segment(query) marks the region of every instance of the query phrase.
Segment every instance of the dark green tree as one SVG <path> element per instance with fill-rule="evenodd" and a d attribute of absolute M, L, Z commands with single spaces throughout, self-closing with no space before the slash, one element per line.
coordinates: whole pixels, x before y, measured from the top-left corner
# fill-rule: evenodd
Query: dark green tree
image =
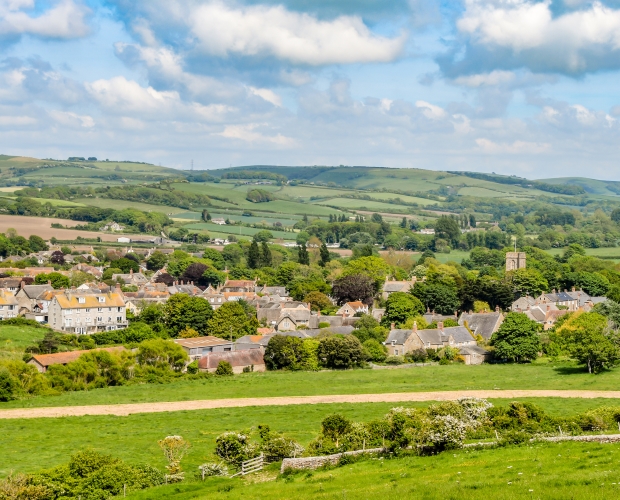
<path fill-rule="evenodd" d="M 327 247 L 325 242 L 324 241 L 321 245 L 320 250 L 320 258 L 319 265 L 323 267 L 325 267 L 327 264 L 331 259 L 328 248 Z"/>
<path fill-rule="evenodd" d="M 207 324 L 213 313 L 211 306 L 206 300 L 200 297 L 191 297 L 185 294 L 174 294 L 169 298 L 164 307 L 164 321 L 172 336 L 177 336 L 179 332 L 187 327 L 192 328 L 202 334 L 206 334 L 207 330 Z"/>
<path fill-rule="evenodd" d="M 461 231 L 457 222 L 453 217 L 441 215 L 435 224 L 435 238 L 440 239 L 447 240 L 450 244 L 452 248 L 456 248 L 461 236 Z"/>
<path fill-rule="evenodd" d="M 420 300 L 426 309 L 447 315 L 452 314 L 460 308 L 460 300 L 457 291 L 454 287 L 441 283 L 432 283 L 418 282 L 411 293 Z"/>
<path fill-rule="evenodd" d="M 495 354 L 498 359 L 506 359 L 517 362 L 524 362 L 536 359 L 541 348 L 541 343 L 539 333 L 539 325 L 534 321 L 529 319 L 525 314 L 513 312 L 508 314 L 499 329 L 492 336 L 491 343 L 495 348 Z"/>
<path fill-rule="evenodd" d="M 366 357 L 362 345 L 356 336 L 350 335 L 341 336 L 335 335 L 334 336 L 326 337 L 320 340 L 317 351 L 317 355 L 320 363 L 326 368 L 339 369 L 346 369 L 361 365 Z"/>
<path fill-rule="evenodd" d="M 310 263 L 309 253 L 308 252 L 305 243 L 303 243 L 298 246 L 298 260 L 299 264 L 305 265 L 309 265 Z"/>
<path fill-rule="evenodd" d="M 224 270 L 226 266 L 226 262 L 222 253 L 215 249 L 211 248 L 206 248 L 203 254 L 203 258 L 211 261 L 216 269 L 220 271 Z"/>
<path fill-rule="evenodd" d="M 261 267 L 271 267 L 272 263 L 272 254 L 268 244 L 265 240 L 261 244 L 261 250 L 260 261 Z"/>
<path fill-rule="evenodd" d="M 156 271 L 161 269 L 167 264 L 168 260 L 167 255 L 157 249 L 146 261 L 147 269 L 149 270 Z"/>
<path fill-rule="evenodd" d="M 260 267 L 260 252 L 258 244 L 254 239 L 249 247 L 247 264 L 250 269 L 256 269 Z"/>
<path fill-rule="evenodd" d="M 330 439 L 338 446 L 339 440 L 351 430 L 351 422 L 345 417 L 340 414 L 333 414 L 328 416 L 322 421 L 321 425 L 322 435 Z"/>
<path fill-rule="evenodd" d="M 269 341 L 265 349 L 264 359 L 266 366 L 269 370 L 299 370 L 303 362 L 304 358 L 303 340 L 299 338 L 295 337 L 280 335 L 274 335 Z"/>
<path fill-rule="evenodd" d="M 610 216 L 612 221 L 616 223 L 620 223 L 620 208 L 617 208 L 612 211 L 611 216 Z"/>
<path fill-rule="evenodd" d="M 258 324 L 256 317 L 256 312 L 253 308 L 236 301 L 226 302 L 214 311 L 207 323 L 207 334 L 228 340 L 235 340 L 246 335 L 256 335 Z"/>

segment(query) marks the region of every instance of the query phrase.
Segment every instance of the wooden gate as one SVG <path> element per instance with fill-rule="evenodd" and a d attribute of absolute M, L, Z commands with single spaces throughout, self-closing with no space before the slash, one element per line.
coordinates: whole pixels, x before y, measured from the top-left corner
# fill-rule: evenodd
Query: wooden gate
<path fill-rule="evenodd" d="M 264 461 L 264 455 L 261 453 L 258 457 L 242 462 L 241 470 L 236 474 L 231 477 L 234 477 L 240 475 L 245 475 L 259 471 L 263 469 Z"/>

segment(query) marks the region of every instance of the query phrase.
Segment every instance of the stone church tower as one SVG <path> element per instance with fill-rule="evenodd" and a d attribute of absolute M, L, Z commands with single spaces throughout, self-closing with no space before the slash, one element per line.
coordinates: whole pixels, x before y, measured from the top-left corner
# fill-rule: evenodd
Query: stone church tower
<path fill-rule="evenodd" d="M 519 269 L 523 269 L 526 268 L 526 252 L 508 252 L 506 255 L 506 271 L 511 271 Z"/>

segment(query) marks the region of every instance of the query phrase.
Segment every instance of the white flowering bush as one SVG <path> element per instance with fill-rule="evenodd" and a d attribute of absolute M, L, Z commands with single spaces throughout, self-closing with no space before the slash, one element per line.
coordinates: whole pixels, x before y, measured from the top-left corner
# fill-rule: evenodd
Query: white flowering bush
<path fill-rule="evenodd" d="M 425 444 L 433 446 L 437 451 L 451 449 L 461 448 L 468 429 L 468 424 L 457 418 L 450 415 L 440 416 L 433 417 L 430 428 L 425 437 Z"/>
<path fill-rule="evenodd" d="M 226 476 L 228 475 L 228 467 L 224 463 L 220 462 L 219 463 L 215 462 L 207 463 L 200 466 L 200 468 L 205 477 Z"/>
<path fill-rule="evenodd" d="M 463 408 L 463 415 L 469 422 L 471 427 L 475 428 L 485 423 L 488 419 L 487 410 L 493 407 L 493 404 L 484 399 L 471 397 L 467 398 L 461 398 L 456 402 Z"/>

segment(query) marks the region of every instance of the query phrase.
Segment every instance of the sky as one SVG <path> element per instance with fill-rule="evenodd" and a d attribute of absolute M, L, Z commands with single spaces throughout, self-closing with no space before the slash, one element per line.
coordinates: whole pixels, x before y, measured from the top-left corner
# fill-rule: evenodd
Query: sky
<path fill-rule="evenodd" d="M 355 165 L 491 172 L 537 178 L 576 176 L 620 180 L 618 165 L 620 139 L 620 0 L 226 0 L 0 0 L 0 153 L 58 159 L 76 156 L 142 161 L 177 168 L 209 169 L 243 165 Z"/>

